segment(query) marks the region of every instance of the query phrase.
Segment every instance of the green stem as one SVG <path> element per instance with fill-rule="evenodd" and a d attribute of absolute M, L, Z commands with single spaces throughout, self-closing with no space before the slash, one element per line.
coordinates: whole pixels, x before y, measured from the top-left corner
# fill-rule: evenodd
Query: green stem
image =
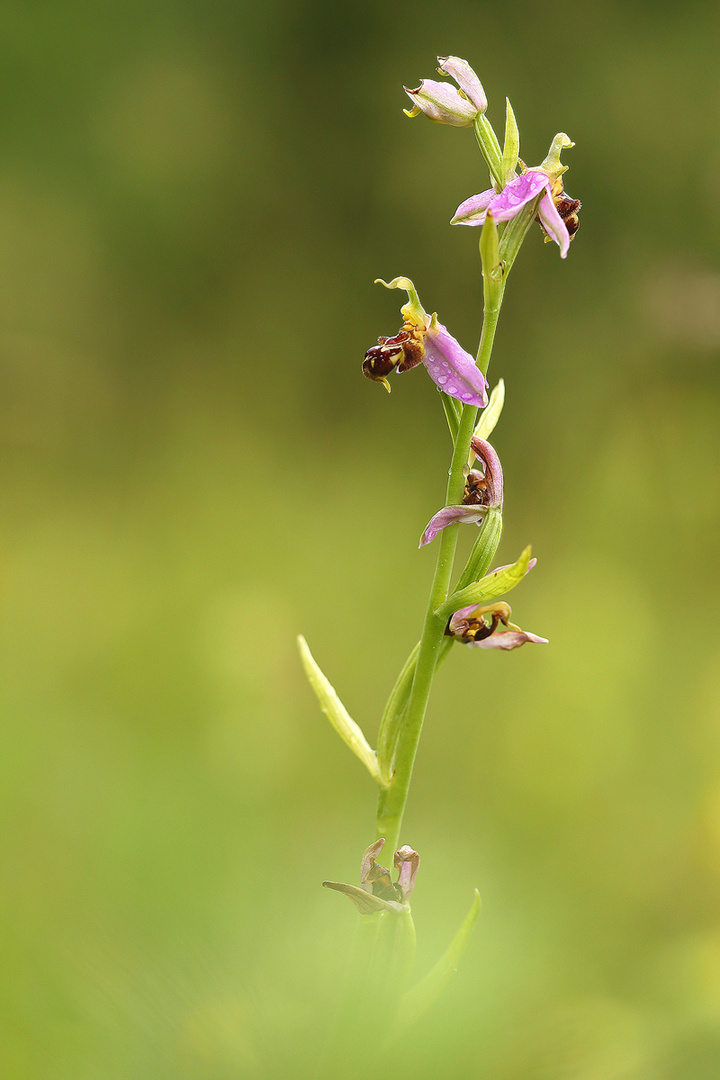
<path fill-rule="evenodd" d="M 394 771 L 390 784 L 381 791 L 377 814 L 377 835 L 385 837 L 389 851 L 394 851 L 397 846 L 412 775 L 415 758 L 439 655 L 444 641 L 446 620 L 437 617 L 436 611 L 448 597 L 456 550 L 458 525 L 452 525 L 442 531 L 439 551 L 407 708 L 395 719 L 399 729 L 395 738 Z M 465 480 L 465 468 L 477 414 L 477 407 L 464 405 L 456 438 L 447 489 L 446 505 L 461 503 Z M 487 372 L 503 295 L 500 288 L 491 306 L 486 303 L 477 363 L 483 374 Z"/>
<path fill-rule="evenodd" d="M 502 287 L 498 290 L 493 303 L 486 303 L 485 308 L 481 338 L 477 358 L 477 365 L 484 375 L 486 375 L 491 357 L 495 334 L 504 293 L 504 282 Z"/>

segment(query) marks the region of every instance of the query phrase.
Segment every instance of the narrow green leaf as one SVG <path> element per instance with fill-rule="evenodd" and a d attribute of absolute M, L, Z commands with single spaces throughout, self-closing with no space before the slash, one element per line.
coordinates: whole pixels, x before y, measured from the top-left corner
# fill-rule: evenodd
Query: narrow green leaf
<path fill-rule="evenodd" d="M 481 896 L 476 888 L 473 901 L 466 917 L 447 950 L 429 973 L 415 986 L 408 991 L 401 1000 L 396 1026 L 397 1035 L 401 1035 L 410 1027 L 422 1018 L 438 999 L 449 982 L 464 952 L 481 908 Z"/>
<path fill-rule="evenodd" d="M 389 785 L 393 772 L 393 762 L 397 740 L 412 687 L 420 645 L 419 641 L 405 663 L 392 690 L 384 711 L 379 728 L 377 758 L 381 774 L 385 783 Z"/>
<path fill-rule="evenodd" d="M 506 114 L 505 137 L 502 161 L 502 168 L 505 184 L 509 183 L 514 177 L 519 155 L 519 131 L 514 113 L 508 98 L 506 98 Z"/>
<path fill-rule="evenodd" d="M 485 409 L 481 412 L 479 421 L 474 432 L 475 436 L 487 441 L 497 424 L 503 409 L 505 397 L 505 389 L 504 380 L 501 378 L 491 392 L 488 404 Z M 469 461 L 471 465 L 475 455 L 471 449 L 471 457 Z"/>
<path fill-rule="evenodd" d="M 454 612 L 472 604 L 484 604 L 508 592 L 520 582 L 528 571 L 532 549 L 528 545 L 514 564 L 499 568 L 477 581 L 454 593 L 436 612 L 438 617 L 448 619 Z"/>
<path fill-rule="evenodd" d="M 360 727 L 349 715 L 334 689 L 314 659 L 303 636 L 299 635 L 297 640 L 301 658 L 307 678 L 320 703 L 320 707 L 344 742 L 363 763 L 377 783 L 383 786 L 376 754 L 369 745 Z"/>

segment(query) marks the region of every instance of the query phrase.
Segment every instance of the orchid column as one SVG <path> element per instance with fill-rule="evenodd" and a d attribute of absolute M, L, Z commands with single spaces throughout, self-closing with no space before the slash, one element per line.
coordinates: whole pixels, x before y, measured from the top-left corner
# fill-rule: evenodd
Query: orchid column
<path fill-rule="evenodd" d="M 379 728 L 377 750 L 372 750 L 360 727 L 352 720 L 301 638 L 300 647 L 306 671 L 322 707 L 340 735 L 368 769 L 379 788 L 376 840 L 363 855 L 360 884 L 324 883 L 348 896 L 363 915 L 407 920 L 420 856 L 409 846 L 398 847 L 416 754 L 435 672 L 456 641 L 471 648 L 512 650 L 526 643 L 547 643 L 545 639 L 513 625 L 509 603 L 497 599 L 518 584 L 535 563 L 528 546 L 515 563 L 490 571 L 501 538 L 504 491 L 502 467 L 489 439 L 502 411 L 504 388 L 501 380 L 488 399 L 486 378 L 504 294 L 511 268 L 534 221 L 538 221 L 548 241 L 554 241 L 565 259 L 577 226 L 580 203 L 563 193 L 561 150 L 573 145 L 565 133 L 557 134 L 543 163 L 528 169 L 519 157 L 519 133 L 513 110 L 507 100 L 503 148 L 486 117 L 487 98 L 477 75 L 463 59 L 439 57 L 440 73 L 451 76 L 458 85 L 425 79 L 416 90 L 405 89 L 414 104 L 407 116 L 425 115 L 435 122 L 473 130 L 490 174 L 490 188 L 465 200 L 456 210 L 451 223 L 479 228 L 484 307 L 479 347 L 475 358 L 466 351 L 432 312 L 425 310 L 411 279 L 401 276 L 379 284 L 408 293 L 401 310 L 402 323 L 396 334 L 382 338 L 365 353 L 363 375 L 391 390 L 390 378 L 422 366 L 437 387 L 453 444 L 445 506 L 434 515 L 420 538 L 421 547 L 437 539 L 438 555 L 420 639 L 402 668 L 388 700 Z M 463 523 L 480 527 L 470 558 L 453 586 L 458 527 Z M 392 852 L 399 879 L 393 884 L 389 870 L 375 862 L 384 841 Z M 470 920 L 460 934 L 469 932 Z"/>

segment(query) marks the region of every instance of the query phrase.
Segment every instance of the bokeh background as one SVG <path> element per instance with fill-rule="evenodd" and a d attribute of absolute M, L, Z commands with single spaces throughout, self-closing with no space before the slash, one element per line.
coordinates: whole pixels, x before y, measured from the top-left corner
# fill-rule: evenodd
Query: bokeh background
<path fill-rule="evenodd" d="M 314 1076 L 356 919 L 349 904 L 318 887 L 323 877 L 355 881 L 360 853 L 373 837 L 374 787 L 322 718 L 301 673 L 293 641 L 300 630 L 372 741 L 393 676 L 417 637 L 435 554 L 415 549 L 421 528 L 442 502 L 449 443 L 435 392 L 422 372 L 395 380 L 392 398 L 359 375 L 364 349 L 398 327 L 397 298 L 372 285 L 375 276 L 411 275 L 425 302 L 471 350 L 479 333 L 481 289 L 475 232 L 447 227 L 455 205 L 487 184 L 471 133 L 404 118 L 402 86 L 433 75 L 437 53 L 466 56 L 482 76 L 498 128 L 508 93 L 520 122 L 523 159 L 539 163 L 557 130 L 572 135 L 567 190 L 584 201 L 581 228 L 566 262 L 533 231 L 512 274 L 490 377 L 505 377 L 508 403 L 494 440 L 506 467 L 505 563 L 532 541 L 540 565 L 512 598 L 516 619 L 552 644 L 499 655 L 456 650 L 437 680 L 402 838 L 423 853 L 414 907 L 422 975 L 453 935 L 478 885 L 485 907 L 468 952 L 442 1002 L 395 1059 L 378 1049 L 377 1073 L 492 1080 L 715 1080 L 720 1070 L 720 640 L 718 626 L 720 255 L 720 10 L 714 2 L 466 2 L 145 0 L 4 2 L 0 43 L 0 648 L 3 684 L 0 852 L 0 1059 L 6 1080 L 182 1080 Z"/>

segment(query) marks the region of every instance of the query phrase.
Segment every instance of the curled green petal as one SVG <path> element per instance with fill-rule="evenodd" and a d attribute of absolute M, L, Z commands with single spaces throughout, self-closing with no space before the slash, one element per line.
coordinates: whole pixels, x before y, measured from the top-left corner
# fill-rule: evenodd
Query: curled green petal
<path fill-rule="evenodd" d="M 527 546 L 516 562 L 496 569 L 479 580 L 452 594 L 449 598 L 436 612 L 438 617 L 448 619 L 457 611 L 469 605 L 484 604 L 506 593 L 515 587 L 532 567 L 535 561 L 531 559 L 532 548 Z"/>
<path fill-rule="evenodd" d="M 505 137 L 502 161 L 502 167 L 505 184 L 509 183 L 515 176 L 519 152 L 519 132 L 515 116 L 509 100 L 506 97 L 506 114 Z"/>
<path fill-rule="evenodd" d="M 540 167 L 545 172 L 554 179 L 561 175 L 568 170 L 568 166 L 561 165 L 560 156 L 563 149 L 567 148 L 571 148 L 575 145 L 566 133 L 560 132 L 554 138 L 547 156 Z"/>
<path fill-rule="evenodd" d="M 421 304 L 413 282 L 408 278 L 400 276 L 389 282 L 379 279 L 375 279 L 374 283 L 378 283 L 389 289 L 399 288 L 408 292 L 409 302 L 401 307 L 401 313 L 406 320 L 425 330 L 429 325 L 430 319 Z"/>
<path fill-rule="evenodd" d="M 476 888 L 471 906 L 459 930 L 446 951 L 430 972 L 415 986 L 408 991 L 401 1000 L 396 1026 L 397 1036 L 401 1035 L 410 1027 L 422 1018 L 438 999 L 449 982 L 461 959 L 480 911 L 481 905 L 480 894 Z"/>
<path fill-rule="evenodd" d="M 307 678 L 320 703 L 320 707 L 344 742 L 363 763 L 377 783 L 383 786 L 383 782 L 378 764 L 376 753 L 371 748 L 358 724 L 351 718 L 334 689 L 314 659 L 303 636 L 299 635 L 297 640 L 301 658 Z"/>

